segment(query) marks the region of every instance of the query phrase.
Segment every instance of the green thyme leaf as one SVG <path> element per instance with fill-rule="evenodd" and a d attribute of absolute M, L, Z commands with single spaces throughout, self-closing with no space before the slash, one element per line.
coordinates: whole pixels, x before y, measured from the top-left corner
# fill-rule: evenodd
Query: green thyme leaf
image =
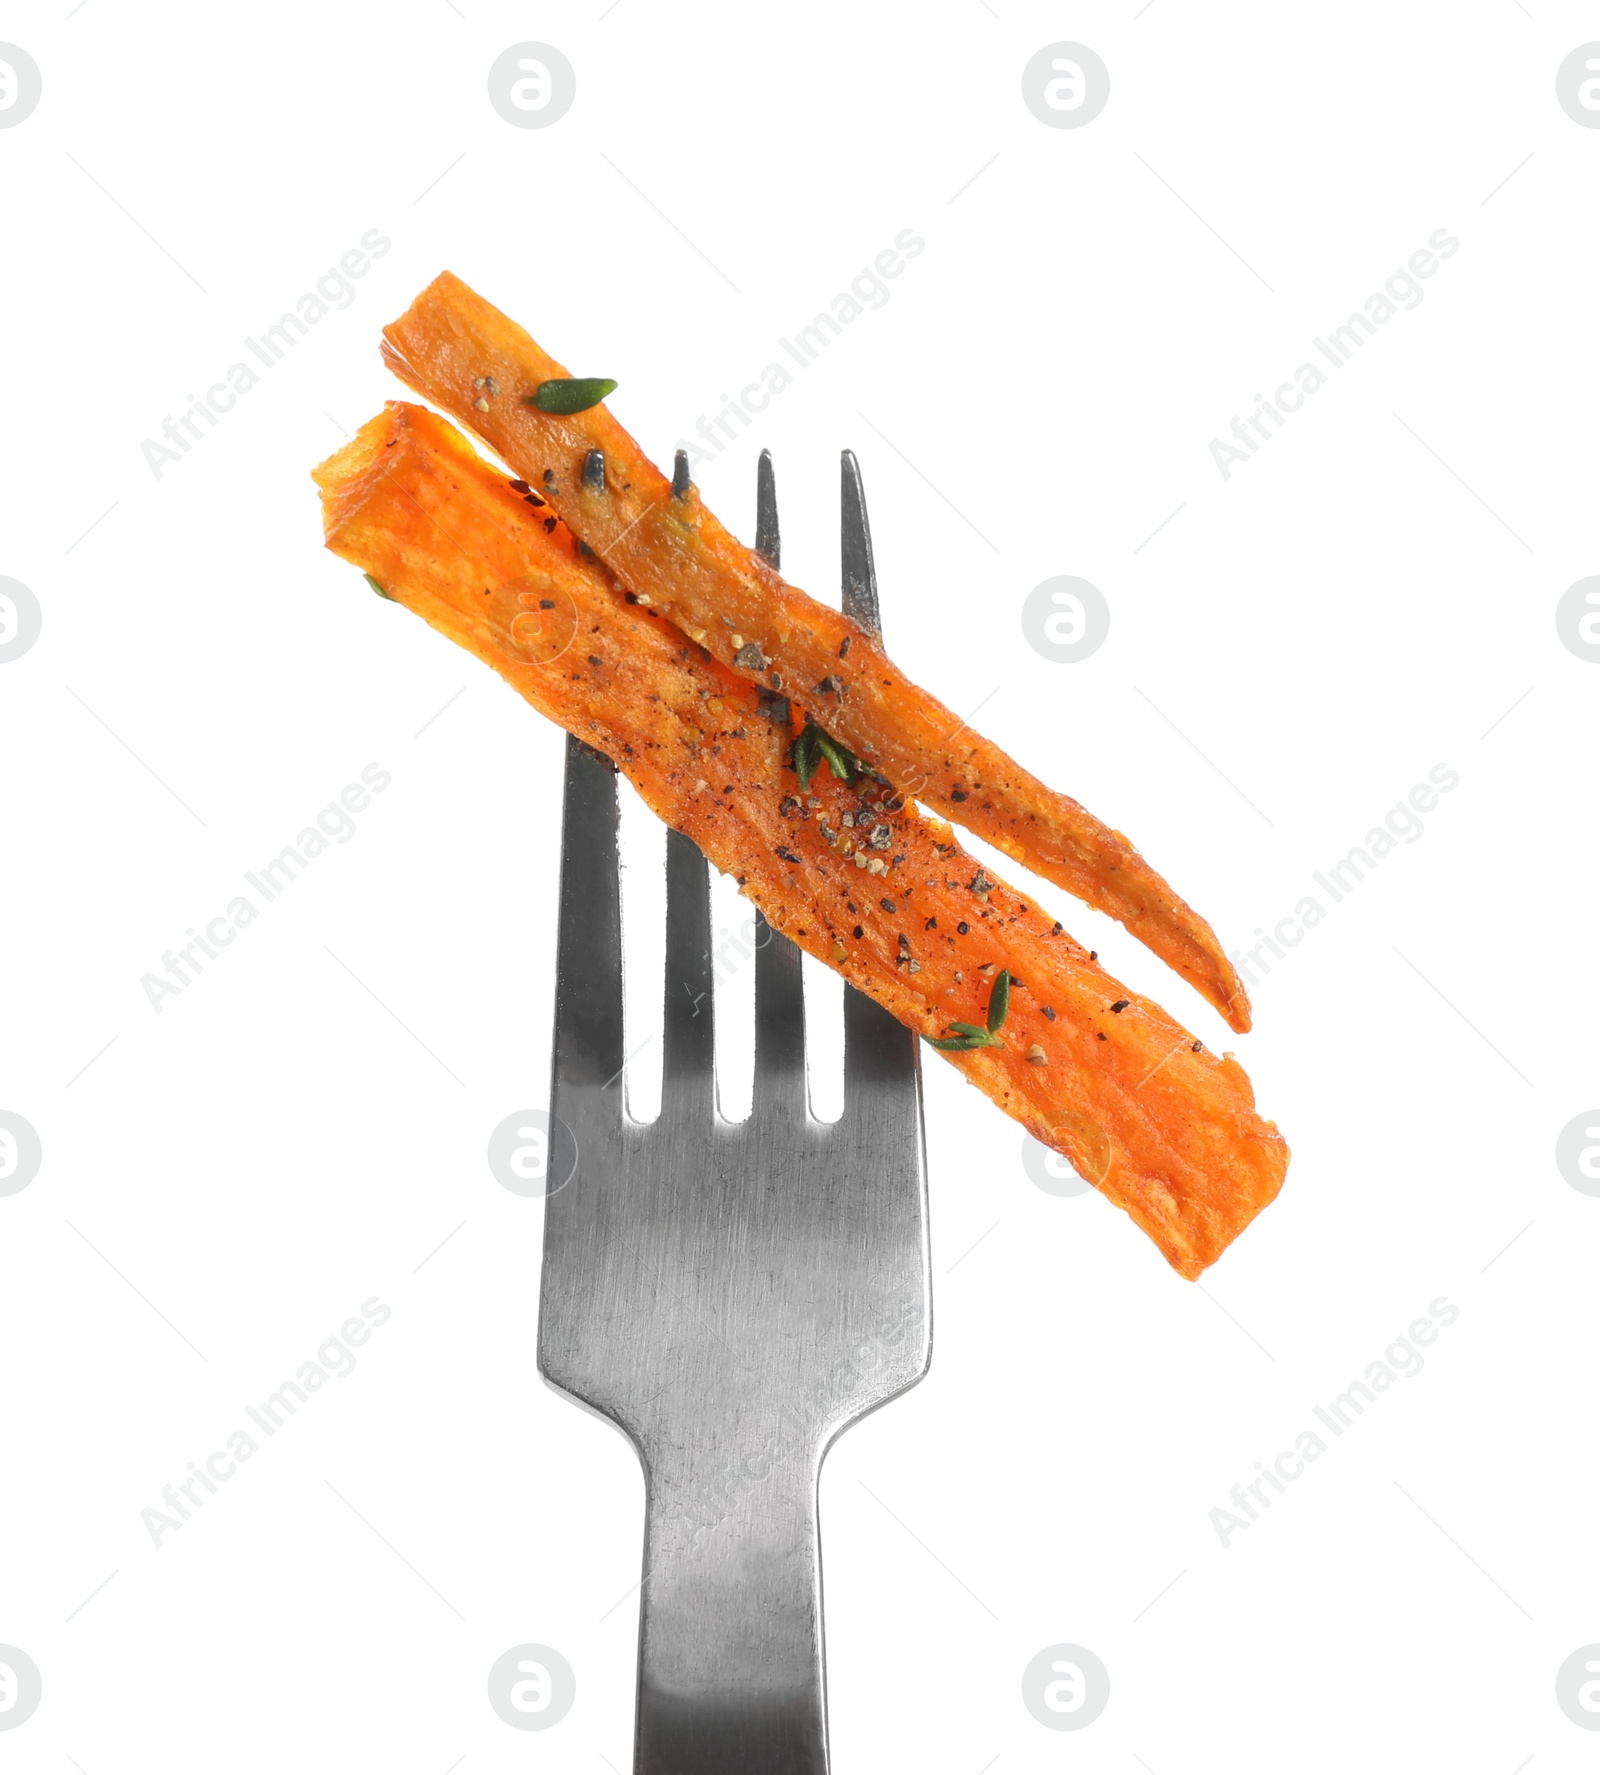
<path fill-rule="evenodd" d="M 987 1030 L 992 1035 L 997 1035 L 1004 1023 L 1008 1012 L 1011 978 L 1007 970 L 1002 970 L 997 977 L 992 988 L 987 1017 Z"/>
<path fill-rule="evenodd" d="M 379 596 L 389 601 L 394 601 L 392 597 L 372 575 L 364 573 L 363 577 L 372 590 Z"/>
<path fill-rule="evenodd" d="M 818 746 L 834 777 L 852 786 L 862 774 L 858 760 L 821 728 L 812 723 L 811 730 L 815 733 Z"/>
<path fill-rule="evenodd" d="M 859 760 L 821 727 L 808 714 L 805 726 L 793 745 L 791 758 L 803 792 L 808 791 L 817 769 L 825 760 L 831 775 L 851 786 L 868 773 Z"/>
<path fill-rule="evenodd" d="M 1002 1046 L 990 1031 L 972 1024 L 958 1021 L 947 1024 L 947 1028 L 959 1032 L 956 1036 L 942 1039 L 926 1038 L 931 1046 L 942 1051 L 969 1051 L 989 1047 Z"/>
<path fill-rule="evenodd" d="M 793 764 L 802 793 L 808 792 L 820 760 L 818 754 L 817 731 L 809 722 L 794 742 L 792 750 Z"/>
<path fill-rule="evenodd" d="M 524 397 L 526 403 L 550 414 L 572 415 L 588 411 L 602 402 L 619 386 L 615 380 L 607 378 L 558 378 L 545 380 L 532 396 Z"/>

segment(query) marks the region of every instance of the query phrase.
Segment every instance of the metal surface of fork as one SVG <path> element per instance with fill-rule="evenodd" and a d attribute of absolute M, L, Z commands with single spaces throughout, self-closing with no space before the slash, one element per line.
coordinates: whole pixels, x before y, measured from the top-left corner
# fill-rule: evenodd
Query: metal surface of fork
<path fill-rule="evenodd" d="M 538 1358 L 545 1379 L 619 1426 L 642 1458 L 647 1491 L 636 1731 L 635 1775 L 825 1775 L 828 1766 L 817 1496 L 821 1459 L 839 1431 L 922 1378 L 930 1358 L 930 1287 L 917 1038 L 856 990 L 846 987 L 844 1110 L 836 1124 L 813 1120 L 808 1104 L 800 953 L 789 940 L 758 926 L 753 1112 L 743 1123 L 722 1121 L 715 1101 L 710 909 L 706 863 L 691 841 L 669 832 L 663 1089 L 659 1120 L 642 1126 L 626 1115 L 616 789 L 610 763 L 572 739 L 567 745 L 552 1098 L 552 1176 L 575 1160 L 570 1181 L 547 1197 Z M 878 630 L 876 587 L 860 474 L 849 451 L 842 461 L 844 607 L 865 629 Z M 777 519 L 769 459 L 763 454 L 758 491 L 758 546 L 776 563 Z"/>

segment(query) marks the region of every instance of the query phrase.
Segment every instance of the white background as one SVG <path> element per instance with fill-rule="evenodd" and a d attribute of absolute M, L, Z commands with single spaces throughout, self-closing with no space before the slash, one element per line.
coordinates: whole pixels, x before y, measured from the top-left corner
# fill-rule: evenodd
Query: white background
<path fill-rule="evenodd" d="M 0 674 L 6 929 L 0 1100 L 43 1138 L 38 1179 L 0 1204 L 4 1455 L 0 1633 L 42 1668 L 44 1704 L 3 1746 L 8 1768 L 600 1772 L 629 1765 L 642 1483 L 624 1442 L 539 1383 L 533 1342 L 541 1209 L 494 1182 L 483 1149 L 503 1116 L 545 1101 L 560 738 L 510 692 L 323 552 L 310 468 L 391 395 L 377 333 L 441 267 L 461 273 L 574 367 L 620 379 L 614 409 L 659 460 L 907 227 L 927 250 L 699 481 L 710 505 L 748 534 L 757 449 L 777 454 L 789 576 L 833 595 L 838 449 L 859 451 L 870 495 L 889 645 L 913 677 L 983 729 L 1133 838 L 1234 947 L 1280 918 L 1437 763 L 1461 784 L 1256 990 L 1257 1033 L 1241 1040 L 1116 927 L 1037 889 L 1121 976 L 1243 1059 L 1295 1152 L 1284 1194 L 1196 1288 L 1097 1196 L 1050 1197 L 1024 1175 L 1020 1131 L 928 1056 L 936 1344 L 928 1381 L 841 1440 L 822 1483 L 835 1769 L 1114 1772 L 1593 1769 L 1597 1745 L 1556 1707 L 1556 1667 L 1600 1634 L 1593 1467 L 1600 1207 L 1557 1173 L 1556 1134 L 1597 1100 L 1591 919 L 1597 672 L 1558 641 L 1557 597 L 1597 566 L 1593 220 L 1600 141 L 1556 105 L 1555 68 L 1600 22 L 1569 0 L 1319 6 L 943 1 L 926 7 L 685 4 L 152 6 L 0 7 L 0 32 L 43 68 L 40 108 L 0 139 L 5 239 L 1 569 L 38 596 L 43 638 Z M 1227 481 L 1207 447 L 1441 227 L 1461 248 L 1343 372 Z M 159 1016 L 139 981 L 374 761 L 394 780 L 328 853 Z M 309 1406 L 157 1550 L 139 1517 L 374 1294 L 393 1318 Z M 355 292 L 159 480 L 139 446 L 374 227 L 393 243 Z M 1208 1517 L 1441 1295 L 1459 1322 L 1226 1550 Z M 548 1733 L 510 1732 L 483 1694 L 490 1662 L 522 1640 L 557 1646 L 577 1671 L 577 1706 Z M 1023 1710 L 1023 1665 L 1062 1640 L 1091 1646 L 1111 1671 L 1111 1705 L 1090 1729 L 1057 1737 Z M 1044 662 L 1017 620 L 1028 590 L 1061 572 L 1090 578 L 1112 608 L 1110 641 L 1083 665 Z M 513 129 L 486 101 L 489 63 L 524 39 L 554 42 L 577 68 L 576 105 L 551 129 Z M 1087 128 L 1047 129 L 1021 103 L 1023 64 L 1059 39 L 1089 43 L 1110 67 L 1111 103 Z"/>

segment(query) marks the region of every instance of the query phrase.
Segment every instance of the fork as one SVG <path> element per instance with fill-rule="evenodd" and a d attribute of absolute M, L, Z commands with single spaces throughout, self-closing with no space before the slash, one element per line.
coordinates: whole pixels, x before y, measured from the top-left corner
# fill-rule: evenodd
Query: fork
<path fill-rule="evenodd" d="M 828 1446 L 844 1428 L 922 1379 L 932 1349 L 925 1165 L 917 1038 L 869 999 L 846 987 L 844 1113 L 834 1124 L 809 1112 L 800 951 L 757 915 L 753 1108 L 744 1122 L 720 1118 L 713 1064 L 714 998 L 707 863 L 690 839 L 668 832 L 663 1080 L 660 1117 L 648 1125 L 631 1120 L 623 1100 L 624 1031 L 615 772 L 607 759 L 570 737 L 566 754 L 551 1111 L 553 1175 L 572 1174 L 547 1200 L 539 1333 L 539 1368 L 549 1383 L 619 1427 L 640 1455 L 647 1485 L 634 1775 L 826 1775 L 828 1764 L 818 1516 L 818 1474 Z M 868 631 L 880 632 L 875 574 L 860 469 L 850 451 L 841 458 L 843 609 Z M 758 465 L 757 548 L 777 566 L 780 536 L 770 453 Z"/>

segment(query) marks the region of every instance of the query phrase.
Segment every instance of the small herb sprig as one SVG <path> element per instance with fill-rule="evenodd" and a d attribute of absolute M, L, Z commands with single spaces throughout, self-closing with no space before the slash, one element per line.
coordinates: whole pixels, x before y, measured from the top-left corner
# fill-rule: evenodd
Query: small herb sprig
<path fill-rule="evenodd" d="M 1008 970 L 1002 970 L 996 977 L 990 996 L 985 1028 L 962 1022 L 953 1022 L 945 1027 L 959 1033 L 945 1038 L 926 1038 L 931 1046 L 942 1051 L 959 1052 L 1006 1045 L 998 1038 L 1008 1013 L 1011 978 Z"/>
<path fill-rule="evenodd" d="M 802 792 L 808 791 L 818 768 L 825 762 L 833 776 L 849 785 L 853 785 L 868 773 L 860 761 L 823 729 L 808 715 L 805 727 L 793 743 L 791 758 Z"/>
<path fill-rule="evenodd" d="M 584 412 L 602 403 L 619 385 L 613 378 L 557 378 L 543 381 L 533 395 L 524 397 L 526 403 L 548 413 L 560 415 L 572 415 Z"/>

